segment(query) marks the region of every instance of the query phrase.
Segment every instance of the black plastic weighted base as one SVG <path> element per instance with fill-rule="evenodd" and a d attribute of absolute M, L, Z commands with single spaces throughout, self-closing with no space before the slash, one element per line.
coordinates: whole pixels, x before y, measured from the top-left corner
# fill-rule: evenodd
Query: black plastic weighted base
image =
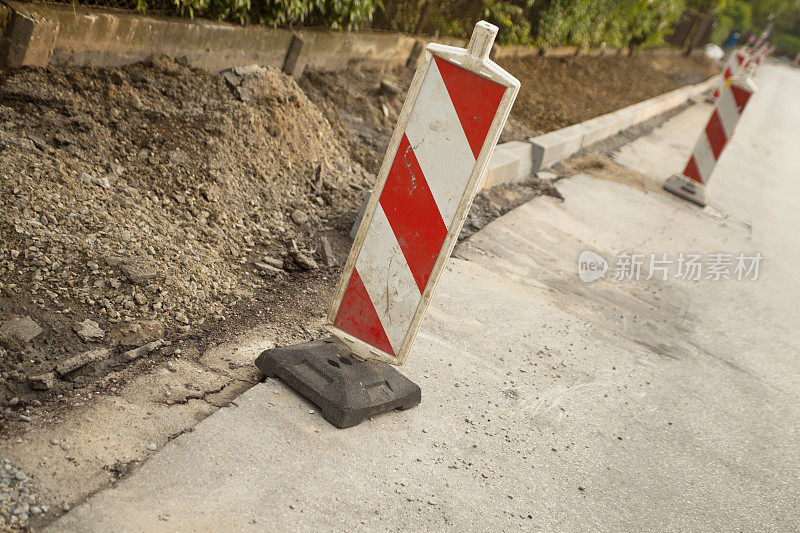
<path fill-rule="evenodd" d="M 345 428 L 357 425 L 367 418 L 390 410 L 411 408 L 421 403 L 421 389 L 389 364 L 375 361 L 365 361 L 355 358 L 346 345 L 333 336 L 293 346 L 275 348 L 262 352 L 255 362 L 259 370 L 269 377 L 278 377 L 293 389 L 317 405 L 325 419 L 338 428 Z"/>
<path fill-rule="evenodd" d="M 707 194 L 705 186 L 681 175 L 674 175 L 667 179 L 662 188 L 680 197 L 696 204 L 702 207 L 706 206 L 708 202 Z"/>

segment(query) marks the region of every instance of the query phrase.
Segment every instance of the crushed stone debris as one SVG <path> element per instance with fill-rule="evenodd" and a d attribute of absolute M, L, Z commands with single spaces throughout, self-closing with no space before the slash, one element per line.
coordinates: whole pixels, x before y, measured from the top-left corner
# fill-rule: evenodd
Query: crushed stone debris
<path fill-rule="evenodd" d="M 93 377 L 83 374 L 92 363 L 107 360 L 130 362 L 153 350 L 154 342 L 180 335 L 210 319 L 224 320 L 239 302 L 247 302 L 271 280 L 265 277 L 315 270 L 325 262 L 318 250 L 320 233 L 333 230 L 342 213 L 355 210 L 376 177 L 353 160 L 325 116 L 290 77 L 273 68 L 243 67 L 221 74 L 190 67 L 180 61 L 162 57 L 120 68 L 47 67 L 4 70 L 0 75 L 0 417 L 20 420 L 7 398 L 21 397 L 28 406 L 31 394 L 62 390 L 64 376 L 80 385 Z"/>
<path fill-rule="evenodd" d="M 0 463 L 0 530 L 28 530 L 30 519 L 48 512 L 49 508 L 42 499 L 40 485 L 22 470 L 11 463 L 9 459 L 3 459 Z"/>

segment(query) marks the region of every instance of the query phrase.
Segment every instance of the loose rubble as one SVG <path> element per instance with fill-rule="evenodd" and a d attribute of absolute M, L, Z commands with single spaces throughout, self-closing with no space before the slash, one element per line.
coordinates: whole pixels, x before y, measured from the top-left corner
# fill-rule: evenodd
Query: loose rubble
<path fill-rule="evenodd" d="M 0 341 L 17 341 L 23 343 L 29 342 L 39 335 L 43 331 L 41 327 L 28 316 L 12 318 L 6 321 L 0 328 Z"/>
<path fill-rule="evenodd" d="M 357 208 L 375 177 L 351 159 L 327 120 L 291 78 L 272 68 L 244 67 L 220 74 L 194 69 L 168 58 L 156 58 L 144 63 L 113 69 L 68 68 L 20 69 L 0 72 L 0 414 L 19 421 L 19 407 L 31 408 L 31 395 L 84 384 L 94 368 L 129 364 L 167 345 L 170 336 L 182 334 L 210 319 L 223 320 L 231 310 L 277 280 L 332 264 L 318 249 L 320 234 L 333 229 L 333 220 Z"/>
<path fill-rule="evenodd" d="M 78 323 L 73 326 L 73 329 L 78 336 L 85 342 L 95 342 L 100 341 L 104 338 L 105 333 L 96 322 L 90 319 L 87 319 L 82 322 Z"/>
<path fill-rule="evenodd" d="M 12 465 L 8 459 L 3 459 L 0 463 L 0 530 L 7 530 L 26 529 L 31 519 L 49 511 L 48 505 L 43 505 L 37 486 L 24 471 Z"/>

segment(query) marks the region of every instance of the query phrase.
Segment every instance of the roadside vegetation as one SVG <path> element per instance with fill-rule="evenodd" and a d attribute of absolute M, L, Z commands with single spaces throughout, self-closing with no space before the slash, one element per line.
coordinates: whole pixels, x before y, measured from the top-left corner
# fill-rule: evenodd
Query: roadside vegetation
<path fill-rule="evenodd" d="M 139 11 L 203 17 L 246 24 L 317 27 L 345 30 L 370 29 L 467 37 L 475 21 L 482 18 L 496 24 L 500 29 L 498 40 L 501 44 L 517 44 L 550 47 L 566 46 L 595 47 L 648 47 L 662 45 L 687 9 L 714 15 L 717 21 L 711 41 L 723 45 L 732 31 L 761 33 L 773 21 L 774 43 L 785 53 L 792 54 L 800 51 L 800 6 L 793 0 L 411 0 L 131 0 Z M 119 8 L 119 0 L 99 0 L 95 4 Z"/>
<path fill-rule="evenodd" d="M 743 35 L 748 32 L 759 34 L 772 23 L 772 41 L 779 51 L 788 55 L 793 56 L 800 52 L 800 8 L 798 2 L 789 0 L 689 0 L 688 5 L 700 11 L 712 11 L 718 21 L 711 38 L 712 42 L 723 45 L 732 31 L 738 31 Z"/>

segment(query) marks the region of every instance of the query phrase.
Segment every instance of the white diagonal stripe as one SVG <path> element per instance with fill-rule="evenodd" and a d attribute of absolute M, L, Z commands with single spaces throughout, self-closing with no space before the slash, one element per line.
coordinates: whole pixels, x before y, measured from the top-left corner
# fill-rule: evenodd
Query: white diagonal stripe
<path fill-rule="evenodd" d="M 378 204 L 356 263 L 357 269 L 395 353 L 399 352 L 412 318 L 421 298 L 420 292 L 382 207 Z"/>
<path fill-rule="evenodd" d="M 467 181 L 476 163 L 466 135 L 453 105 L 435 61 L 432 61 L 422 84 L 419 95 L 406 127 L 406 134 L 413 149 L 445 224 L 449 228 L 452 222 Z"/>
<path fill-rule="evenodd" d="M 722 91 L 717 104 L 717 110 L 727 138 L 730 139 L 739 120 L 740 116 L 731 87 L 729 86 Z"/>
<path fill-rule="evenodd" d="M 708 183 L 709 178 L 716 164 L 716 160 L 707 137 L 706 131 L 704 129 L 693 151 L 698 168 L 704 183 Z"/>

